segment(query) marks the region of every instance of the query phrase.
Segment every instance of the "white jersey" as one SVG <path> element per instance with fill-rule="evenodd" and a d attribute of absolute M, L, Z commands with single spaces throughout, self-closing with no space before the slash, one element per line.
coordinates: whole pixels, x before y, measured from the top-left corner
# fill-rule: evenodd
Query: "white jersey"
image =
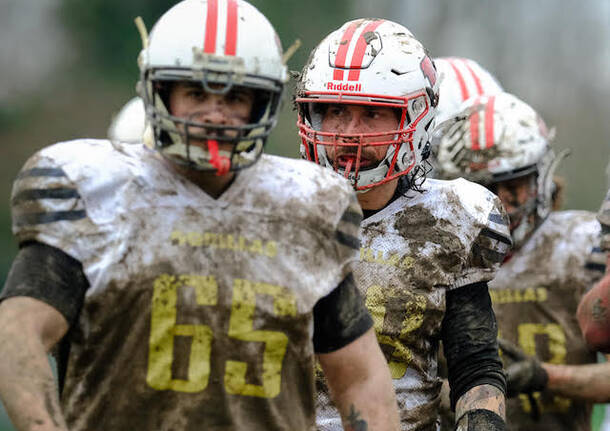
<path fill-rule="evenodd" d="M 501 267 L 493 281 L 489 284 L 491 296 L 499 327 L 499 336 L 521 347 L 527 354 L 537 356 L 541 361 L 557 364 L 587 364 L 596 362 L 596 354 L 588 349 L 582 337 L 576 317 L 576 310 L 581 297 L 602 275 L 602 271 L 589 267 L 588 259 L 598 240 L 600 229 L 593 213 L 582 211 L 553 212 L 534 232 L 524 245 Z M 508 430 L 530 431 L 545 430 L 585 431 L 590 429 L 591 404 L 567 399 L 549 392 L 534 393 L 540 415 L 539 421 L 534 419 L 529 397 L 523 394 L 507 401 Z"/>
<path fill-rule="evenodd" d="M 507 218 L 497 197 L 479 185 L 464 180 L 444 181 L 428 179 L 423 186 L 425 193 L 410 192 L 362 222 L 360 263 L 354 273 L 373 317 L 378 339 L 389 364 L 400 409 L 402 430 L 435 430 L 438 426 L 438 407 L 441 382 L 437 375 L 437 354 L 442 321 L 444 317 L 446 290 L 491 280 L 508 250 L 511 243 Z M 340 430 L 341 424 L 337 411 L 330 403 L 327 390 L 319 377 L 317 416 L 318 428 L 324 430 Z"/>
<path fill-rule="evenodd" d="M 141 145 L 114 146 L 108 141 L 81 140 L 57 144 L 40 151 L 29 160 L 17 178 L 13 191 L 13 231 L 20 242 L 35 240 L 58 248 L 80 261 L 90 284 L 78 321 L 69 334 L 70 355 L 60 402 L 70 429 L 225 430 L 314 429 L 313 329 L 312 306 L 336 287 L 351 270 L 351 262 L 357 258 L 361 212 L 350 185 L 336 174 L 308 162 L 264 155 L 252 168 L 241 171 L 220 198 L 214 199 L 172 170 L 156 152 Z"/>

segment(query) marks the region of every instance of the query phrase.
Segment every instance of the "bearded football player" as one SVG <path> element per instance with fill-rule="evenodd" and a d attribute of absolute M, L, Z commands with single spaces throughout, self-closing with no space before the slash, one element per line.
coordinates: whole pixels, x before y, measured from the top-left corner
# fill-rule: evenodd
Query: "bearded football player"
<path fill-rule="evenodd" d="M 354 282 L 350 263 L 357 258 L 360 209 L 348 181 L 307 162 L 260 155 L 267 136 L 275 124 L 282 90 L 287 75 L 277 34 L 264 16 L 243 0 L 186 0 L 175 5 L 158 20 L 140 55 L 140 92 L 152 133 L 148 145 L 102 140 L 77 140 L 48 146 L 30 158 L 15 181 L 12 198 L 13 231 L 21 245 L 0 300 L 0 396 L 18 430 L 314 430 L 314 354 L 318 354 L 347 426 L 367 425 L 374 429 L 395 430 L 399 424 L 390 373 L 372 329 L 373 323 Z M 59 373 L 59 399 L 46 354 L 55 346 Z"/>
<path fill-rule="evenodd" d="M 438 102 L 438 82 L 435 67 L 422 45 L 404 26 L 383 19 L 359 19 L 347 23 L 324 39 L 311 54 L 297 85 L 298 124 L 302 156 L 350 180 L 364 213 L 361 229 L 360 263 L 355 270 L 355 277 L 374 319 L 377 336 L 390 367 L 399 405 L 402 430 L 437 430 L 440 381 L 437 375 L 437 355 L 439 340 L 443 341 L 448 364 L 452 406 L 457 410 L 457 430 L 504 430 L 504 401 L 505 381 L 497 351 L 496 326 L 487 287 L 511 243 L 507 219 L 497 198 L 481 186 L 461 180 L 448 182 L 425 179 L 426 159 L 429 154 L 429 134 Z M 339 415 L 332 406 L 333 390 L 318 378 L 318 428 L 325 430 L 336 429 L 340 424 Z"/>
<path fill-rule="evenodd" d="M 528 105 L 511 94 L 472 98 L 464 103 L 454 122 L 441 136 L 438 154 L 438 174 L 443 178 L 463 177 L 484 185 L 499 196 L 510 218 L 510 229 L 514 247 L 489 286 L 498 322 L 503 357 L 507 373 L 508 401 L 507 405 L 508 429 L 521 431 L 544 430 L 589 430 L 592 404 L 610 400 L 610 385 L 606 377 L 610 371 L 610 364 L 596 364 L 596 354 L 588 349 L 578 330 L 576 310 L 580 297 L 601 275 L 600 271 L 587 265 L 596 244 L 600 229 L 594 214 L 584 211 L 556 211 L 560 194 L 560 184 L 553 174 L 563 154 L 556 155 L 551 146 L 553 135 L 538 114 Z"/>

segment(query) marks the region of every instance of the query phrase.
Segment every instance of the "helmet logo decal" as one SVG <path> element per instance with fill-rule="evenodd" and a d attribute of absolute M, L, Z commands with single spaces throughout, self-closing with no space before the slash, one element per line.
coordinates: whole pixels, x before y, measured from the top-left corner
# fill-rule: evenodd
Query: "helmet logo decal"
<path fill-rule="evenodd" d="M 208 0 L 207 5 L 207 11 L 205 31 L 204 52 L 210 54 L 216 53 L 216 48 L 218 29 L 218 0 Z M 237 10 L 238 6 L 236 0 L 227 0 L 227 16 L 225 40 L 225 50 L 224 54 L 234 56 L 236 53 L 238 16 Z"/>
<path fill-rule="evenodd" d="M 327 90 L 344 91 L 350 91 L 361 92 L 362 90 L 362 84 L 360 83 L 356 84 L 340 83 L 327 82 L 325 86 Z"/>
<path fill-rule="evenodd" d="M 374 32 L 385 20 L 376 20 L 374 21 L 369 21 L 367 25 L 363 28 L 356 40 L 351 57 L 351 61 L 347 67 L 347 63 L 348 52 L 353 43 L 355 33 L 357 29 L 368 21 L 360 21 L 352 22 L 345 31 L 343 36 L 335 59 L 333 80 L 344 80 L 344 70 L 338 68 L 349 69 L 348 81 L 358 81 L 360 76 L 360 71 L 367 48 L 371 45 L 372 41 L 377 40 L 378 36 Z M 371 53 L 373 57 L 377 55 L 378 51 L 373 48 Z"/>
<path fill-rule="evenodd" d="M 420 63 L 420 67 L 424 75 L 430 84 L 431 88 L 435 86 L 437 78 L 436 74 L 436 70 L 430 58 L 426 54 Z"/>

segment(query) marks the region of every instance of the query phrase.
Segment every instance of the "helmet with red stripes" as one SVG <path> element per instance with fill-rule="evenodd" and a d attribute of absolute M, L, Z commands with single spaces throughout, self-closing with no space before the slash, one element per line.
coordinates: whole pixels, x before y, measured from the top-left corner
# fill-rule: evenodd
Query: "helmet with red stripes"
<path fill-rule="evenodd" d="M 297 85 L 298 124 L 302 157 L 334 169 L 350 180 L 357 191 L 364 191 L 407 174 L 416 174 L 429 153 L 428 131 L 433 119 L 438 98 L 438 83 L 435 67 L 421 43 L 403 26 L 390 21 L 379 19 L 358 19 L 347 23 L 329 35 L 315 48 L 303 70 Z M 321 130 L 323 110 L 329 104 L 348 104 L 389 107 L 397 113 L 398 125 L 396 129 L 373 133 L 348 134 Z M 388 146 L 385 156 L 379 163 L 364 167 L 360 162 L 362 150 L 367 146 Z M 354 161 L 342 166 L 326 157 L 328 147 L 343 147 L 354 153 Z"/>
<path fill-rule="evenodd" d="M 458 110 L 464 101 L 470 98 L 485 95 L 494 95 L 503 92 L 502 87 L 494 76 L 475 61 L 467 58 L 455 57 L 441 57 L 433 59 L 439 76 L 440 86 L 439 92 L 440 96 L 435 119 L 435 124 L 439 124 L 456 114 Z"/>
<path fill-rule="evenodd" d="M 198 170 L 222 172 L 238 170 L 252 165 L 261 154 L 267 137 L 276 123 L 283 86 L 287 79 L 287 71 L 282 58 L 282 49 L 278 36 L 270 23 L 255 7 L 243 0 L 184 0 L 172 7 L 157 21 L 138 60 L 141 73 L 141 80 L 138 87 L 145 105 L 147 119 L 153 130 L 155 147 L 166 157 L 175 162 Z M 203 123 L 195 119 L 172 116 L 168 110 L 168 93 L 171 83 L 177 81 L 190 81 L 200 84 L 206 92 L 226 95 L 234 86 L 253 88 L 255 96 L 253 109 L 248 124 L 237 126 Z M 189 143 L 191 139 L 208 141 L 207 150 Z M 232 151 L 218 151 L 217 141 L 231 144 Z"/>
<path fill-rule="evenodd" d="M 495 191 L 498 183 L 524 177 L 531 176 L 531 199 L 511 214 L 511 231 L 515 247 L 521 245 L 530 233 L 545 219 L 552 209 L 555 187 L 553 176 L 558 164 L 563 157 L 556 157 L 551 147 L 554 132 L 549 130 L 542 119 L 532 107 L 509 93 L 501 93 L 497 95 L 472 97 L 463 103 L 452 124 L 441 137 L 437 157 L 437 177 L 447 179 L 462 177 L 481 184 Z"/>

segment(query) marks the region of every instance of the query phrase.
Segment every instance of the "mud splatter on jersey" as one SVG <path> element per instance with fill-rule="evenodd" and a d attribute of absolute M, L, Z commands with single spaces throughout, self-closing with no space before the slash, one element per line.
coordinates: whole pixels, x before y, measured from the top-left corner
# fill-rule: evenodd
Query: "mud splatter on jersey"
<path fill-rule="evenodd" d="M 437 430 L 440 381 L 437 375 L 437 354 L 441 326 L 445 311 L 445 291 L 492 279 L 511 244 L 507 218 L 497 198 L 481 186 L 464 180 L 442 181 L 428 179 L 424 185 L 425 193 L 410 192 L 362 222 L 360 263 L 355 270 L 355 275 L 373 317 L 378 340 L 389 364 L 400 408 L 402 430 Z M 322 378 L 318 375 L 317 423 L 320 430 L 341 429 L 340 417 L 332 405 Z"/>
<path fill-rule="evenodd" d="M 557 364 L 587 364 L 596 362 L 596 354 L 588 350 L 582 338 L 576 317 L 576 309 L 582 295 L 603 273 L 587 266 L 588 256 L 597 244 L 600 229 L 593 213 L 582 211 L 553 212 L 534 233 L 530 239 L 501 267 L 493 281 L 489 284 L 491 297 L 498 322 L 500 336 L 521 347 L 527 354 L 535 355 L 542 361 Z M 534 394 L 540 415 L 539 422 L 532 418 L 532 406 L 526 394 L 507 401 L 507 429 L 524 431 L 549 430 L 582 431 L 590 429 L 591 405 L 544 392 Z"/>
<path fill-rule="evenodd" d="M 32 156 L 19 175 L 13 188 L 13 230 L 20 242 L 35 240 L 57 247 L 80 261 L 90 284 L 78 322 L 69 333 L 70 354 L 60 402 L 71 430 L 107 429 L 254 430 L 314 428 L 313 328 L 311 307 L 328 293 L 351 271 L 351 263 L 358 255 L 361 212 L 349 183 L 332 173 L 309 162 L 264 156 L 252 167 L 240 172 L 228 190 L 215 201 L 192 183 L 175 174 L 155 152 L 139 145 L 114 146 L 107 141 L 81 140 L 53 145 Z"/>

